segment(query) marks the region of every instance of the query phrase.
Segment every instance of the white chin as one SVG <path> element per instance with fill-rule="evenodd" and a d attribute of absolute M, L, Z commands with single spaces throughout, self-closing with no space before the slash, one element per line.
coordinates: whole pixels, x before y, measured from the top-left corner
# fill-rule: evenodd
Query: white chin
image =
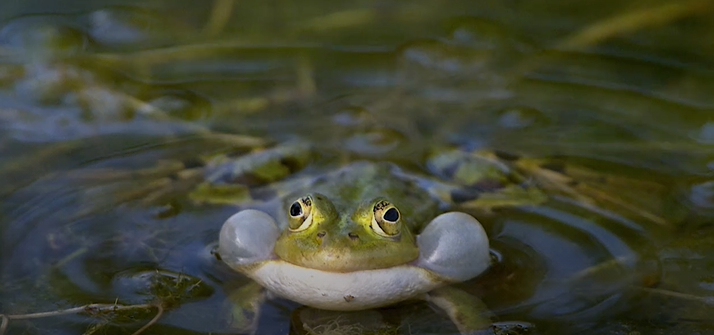
<path fill-rule="evenodd" d="M 264 262 L 247 275 L 277 295 L 282 297 L 311 307 L 330 310 L 350 311 L 376 308 L 413 298 L 421 298 L 424 293 L 444 284 L 439 278 L 428 271 L 414 266 L 406 265 L 393 267 L 385 269 L 366 270 L 342 273 L 324 271 L 301 267 L 281 260 Z"/>

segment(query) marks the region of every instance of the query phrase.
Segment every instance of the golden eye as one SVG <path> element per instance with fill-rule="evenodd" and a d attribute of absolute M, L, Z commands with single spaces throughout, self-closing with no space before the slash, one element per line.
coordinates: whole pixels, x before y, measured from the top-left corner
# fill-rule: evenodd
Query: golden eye
<path fill-rule="evenodd" d="M 310 196 L 305 197 L 301 198 L 292 203 L 288 209 L 289 219 L 288 217 L 289 228 L 291 231 L 296 232 L 302 231 L 306 229 L 311 225 L 312 221 L 311 208 L 312 210 L 312 200 Z"/>
<path fill-rule="evenodd" d="M 400 234 L 399 227 L 401 216 L 399 210 L 389 202 L 383 200 L 377 202 L 374 207 L 374 213 L 372 223 L 372 229 L 378 234 L 385 237 L 394 237 Z"/>

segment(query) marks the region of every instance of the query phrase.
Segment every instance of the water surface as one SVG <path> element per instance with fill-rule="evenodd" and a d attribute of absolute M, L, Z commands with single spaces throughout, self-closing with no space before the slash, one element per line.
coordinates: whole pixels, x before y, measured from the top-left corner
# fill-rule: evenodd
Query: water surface
<path fill-rule="evenodd" d="M 424 169 L 425 148 L 442 147 L 497 150 L 525 157 L 556 158 L 583 168 L 578 176 L 589 182 L 606 175 L 610 183 L 600 187 L 603 194 L 618 197 L 633 207 L 591 206 L 559 193 L 541 206 L 503 209 L 480 218 L 501 261 L 481 277 L 457 286 L 482 298 L 500 321 L 530 323 L 543 333 L 714 333 L 711 220 L 714 194 L 712 147 L 714 141 L 713 54 L 714 27 L 709 19 L 714 6 L 710 1 L 424 1 L 291 2 L 287 1 L 104 1 L 5 1 L 0 7 L 0 311 L 9 315 L 63 310 L 94 303 L 131 305 L 163 303 L 164 312 L 143 334 L 198 334 L 227 332 L 228 293 L 248 280 L 224 266 L 209 254 L 223 221 L 237 210 L 237 206 L 197 204 L 187 200 L 188 188 L 152 203 L 150 192 L 175 179 L 181 168 L 201 156 L 302 139 L 316 146 L 322 157 L 307 164 L 308 173 L 344 159 L 391 161 L 409 168 Z M 158 313 L 155 307 L 119 312 L 88 310 L 47 317 L 10 319 L 6 334 L 130 334 L 139 330 Z M 391 320 L 398 333 L 455 333 L 447 319 L 421 303 L 371 314 L 366 318 Z M 264 308 L 261 332 L 286 335 L 292 321 L 310 317 L 292 302 L 277 300 Z M 637 215 L 630 208 L 640 208 L 652 216 Z"/>

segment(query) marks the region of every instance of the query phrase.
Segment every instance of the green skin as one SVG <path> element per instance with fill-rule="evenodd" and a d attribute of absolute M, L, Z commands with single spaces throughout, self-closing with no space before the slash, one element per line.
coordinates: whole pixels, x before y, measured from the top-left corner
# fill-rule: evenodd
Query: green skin
<path fill-rule="evenodd" d="M 310 223 L 302 230 L 297 229 L 305 220 L 305 216 L 293 217 L 285 213 L 289 223 L 276 243 L 275 252 L 281 259 L 297 265 L 326 271 L 347 272 L 391 267 L 415 260 L 419 254 L 415 238 L 420 229 L 419 223 L 427 222 L 437 214 L 437 201 L 412 182 L 392 175 L 388 165 L 354 165 L 353 170 L 338 176 L 319 181 L 309 187 L 313 192 L 292 200 L 304 207 L 309 214 Z M 384 213 L 393 208 L 398 211 L 399 219 L 392 223 L 383 219 Z M 377 204 L 386 206 L 380 210 L 374 211 Z M 309 200 L 311 206 L 305 206 L 303 199 Z M 289 202 L 283 208 L 291 208 Z"/>

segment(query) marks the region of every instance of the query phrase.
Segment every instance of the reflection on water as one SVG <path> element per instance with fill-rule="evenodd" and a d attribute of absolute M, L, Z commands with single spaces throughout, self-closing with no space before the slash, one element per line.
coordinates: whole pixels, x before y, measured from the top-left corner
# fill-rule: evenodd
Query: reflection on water
<path fill-rule="evenodd" d="M 226 154 L 233 159 L 280 142 L 307 141 L 319 153 L 301 172 L 319 174 L 337 164 L 357 159 L 386 160 L 420 171 L 431 151 L 454 147 L 469 150 L 498 150 L 504 155 L 559 159 L 541 178 L 565 169 L 573 178 L 566 187 L 544 184 L 552 199 L 539 206 L 501 209 L 477 214 L 488 232 L 500 261 L 480 278 L 456 286 L 481 297 L 501 322 L 532 324 L 542 333 L 712 332 L 712 219 L 712 86 L 709 42 L 713 36 L 710 1 L 625 3 L 536 1 L 518 2 L 423 1 L 338 4 L 316 2 L 308 4 L 217 1 L 213 2 L 121 2 L 66 1 L 66 5 L 13 2 L 0 5 L 0 302 L 0 313 L 11 315 L 60 310 L 91 304 L 150 305 L 124 314 L 101 307 L 42 318 L 16 318 L 2 324 L 0 331 L 9 334 L 176 333 L 226 333 L 229 291 L 247 282 L 210 255 L 222 222 L 239 207 L 190 201 L 214 155 Z M 344 318 L 378 332 L 384 328 L 399 333 L 454 333 L 454 326 L 423 303 L 358 314 Z M 287 333 L 288 329 L 317 333 L 331 328 L 313 322 L 327 316 L 279 299 L 264 307 L 261 328 L 264 333 Z M 243 202 L 251 190 L 225 187 L 223 198 Z M 585 190 L 605 201 L 590 202 L 578 195 Z"/>

